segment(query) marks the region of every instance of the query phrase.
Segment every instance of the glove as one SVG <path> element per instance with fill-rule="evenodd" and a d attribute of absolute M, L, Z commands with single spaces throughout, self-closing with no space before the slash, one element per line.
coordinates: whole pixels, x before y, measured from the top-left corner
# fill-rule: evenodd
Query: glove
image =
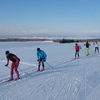
<path fill-rule="evenodd" d="M 17 62 L 14 66 L 15 67 L 19 66 L 18 65 Z"/>
<path fill-rule="evenodd" d="M 40 60 L 41 59 L 36 60 L 39 62 Z"/>
<path fill-rule="evenodd" d="M 44 60 L 43 58 L 42 61 L 46 62 L 45 58 Z"/>
<path fill-rule="evenodd" d="M 8 65 L 9 64 L 5 64 L 6 68 Z"/>

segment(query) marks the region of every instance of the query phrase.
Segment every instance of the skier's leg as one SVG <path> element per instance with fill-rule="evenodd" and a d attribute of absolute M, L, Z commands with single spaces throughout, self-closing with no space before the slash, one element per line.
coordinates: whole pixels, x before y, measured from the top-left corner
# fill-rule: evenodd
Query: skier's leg
<path fill-rule="evenodd" d="M 78 59 L 79 57 L 79 50 L 78 52 Z"/>
<path fill-rule="evenodd" d="M 97 47 L 97 51 L 99 52 L 99 47 Z"/>
<path fill-rule="evenodd" d="M 44 60 L 42 60 L 42 72 L 44 69 Z"/>
<path fill-rule="evenodd" d="M 36 71 L 40 71 L 40 69 L 41 59 L 38 63 L 38 70 Z"/>
<path fill-rule="evenodd" d="M 86 53 L 88 57 L 89 54 L 89 48 L 86 48 Z"/>
<path fill-rule="evenodd" d="M 77 50 L 75 53 L 75 60 L 77 55 Z"/>
<path fill-rule="evenodd" d="M 96 52 L 96 46 L 95 48 L 95 54 Z"/>
<path fill-rule="evenodd" d="M 14 67 L 16 75 L 17 75 L 17 78 L 15 79 L 20 79 L 18 69 L 19 64 L 18 62 L 18 66 Z"/>
<path fill-rule="evenodd" d="M 89 54 L 89 48 L 87 50 L 88 52 L 88 56 Z"/>
<path fill-rule="evenodd" d="M 11 77 L 10 77 L 9 81 L 13 80 L 13 73 L 14 67 L 14 63 L 12 61 L 10 72 Z"/>
<path fill-rule="evenodd" d="M 99 51 L 99 46 L 98 48 L 98 53 Z"/>

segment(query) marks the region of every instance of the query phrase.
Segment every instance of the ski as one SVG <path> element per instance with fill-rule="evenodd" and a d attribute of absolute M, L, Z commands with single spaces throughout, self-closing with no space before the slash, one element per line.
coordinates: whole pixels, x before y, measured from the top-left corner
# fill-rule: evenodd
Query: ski
<path fill-rule="evenodd" d="M 8 81 L 6 80 L 2 80 L 4 81 L 0 82 L 0 84 L 6 83 Z"/>
<path fill-rule="evenodd" d="M 17 80 L 15 79 L 11 80 L 4 80 L 1 82 L 0 83 L 1 84 L 7 83 L 8 81 L 8 83 L 20 80 L 20 79 Z"/>
<path fill-rule="evenodd" d="M 78 60 L 80 58 L 74 58 L 74 60 Z"/>
<path fill-rule="evenodd" d="M 43 72 L 45 70 L 41 70 L 39 71 L 34 71 L 37 72 Z"/>

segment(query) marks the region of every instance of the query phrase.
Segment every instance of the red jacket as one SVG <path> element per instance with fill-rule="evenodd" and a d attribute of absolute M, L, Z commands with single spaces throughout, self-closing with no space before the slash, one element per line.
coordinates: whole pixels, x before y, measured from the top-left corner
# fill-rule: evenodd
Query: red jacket
<path fill-rule="evenodd" d="M 76 45 L 75 48 L 75 50 L 80 50 L 80 46 Z"/>

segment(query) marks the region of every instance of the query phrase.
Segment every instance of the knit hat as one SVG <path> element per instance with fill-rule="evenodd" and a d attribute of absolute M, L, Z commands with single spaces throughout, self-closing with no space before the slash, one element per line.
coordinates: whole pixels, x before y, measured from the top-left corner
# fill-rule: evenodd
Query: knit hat
<path fill-rule="evenodd" d="M 37 48 L 37 51 L 40 51 L 40 48 Z"/>
<path fill-rule="evenodd" d="M 9 54 L 10 52 L 8 50 L 4 53 L 6 54 Z"/>

